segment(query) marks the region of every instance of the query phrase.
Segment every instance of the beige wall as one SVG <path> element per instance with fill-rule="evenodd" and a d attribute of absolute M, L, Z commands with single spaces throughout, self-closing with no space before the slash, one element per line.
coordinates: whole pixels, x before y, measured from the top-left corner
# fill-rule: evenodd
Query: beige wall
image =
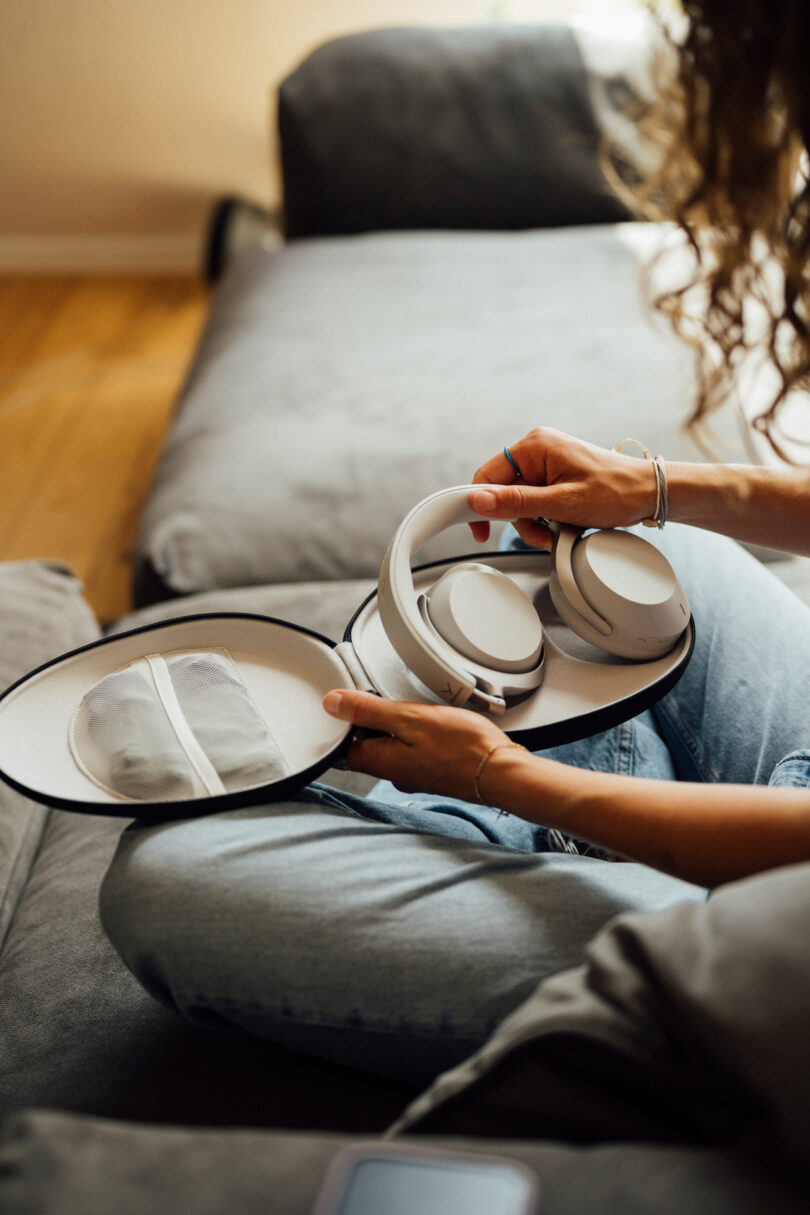
<path fill-rule="evenodd" d="M 0 0 L 0 268 L 185 268 L 193 265 L 212 199 L 224 192 L 237 192 L 268 204 L 278 196 L 269 112 L 275 84 L 306 52 L 328 37 L 351 30 L 391 24 L 477 22 L 494 13 L 516 17 L 528 15 L 507 0 Z M 570 0 L 533 0 L 538 13 L 545 1 L 548 16 L 574 6 Z"/>
<path fill-rule="evenodd" d="M 0 113 L 0 269 L 97 262 L 100 268 L 139 262 L 178 268 L 192 263 L 212 198 L 232 190 L 268 204 L 278 196 L 268 115 L 274 84 L 313 46 L 336 33 L 394 23 L 449 22 L 479 19 L 489 6 L 474 0 L 205 0 L 0 0 Z"/>

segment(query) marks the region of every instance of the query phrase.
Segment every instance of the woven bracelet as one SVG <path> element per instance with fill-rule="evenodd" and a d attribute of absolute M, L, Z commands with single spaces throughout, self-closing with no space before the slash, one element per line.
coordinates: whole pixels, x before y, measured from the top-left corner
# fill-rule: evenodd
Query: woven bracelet
<path fill-rule="evenodd" d="M 640 449 L 643 458 L 652 462 L 656 480 L 656 501 L 653 514 L 641 521 L 644 526 L 661 529 L 665 526 L 668 515 L 668 488 L 666 464 L 663 457 L 659 454 L 653 456 L 643 443 L 632 438 L 628 438 L 616 447 L 617 453 L 621 453 L 624 446 L 628 444 L 632 444 Z"/>

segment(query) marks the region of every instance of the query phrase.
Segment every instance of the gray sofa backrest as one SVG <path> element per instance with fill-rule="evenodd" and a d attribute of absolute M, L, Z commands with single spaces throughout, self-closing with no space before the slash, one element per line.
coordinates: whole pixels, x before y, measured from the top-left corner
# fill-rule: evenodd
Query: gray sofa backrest
<path fill-rule="evenodd" d="M 279 87 L 279 119 L 286 235 L 291 238 L 396 229 L 515 229 L 612 221 L 628 218 L 627 211 L 609 191 L 599 167 L 600 138 L 589 98 L 588 80 L 576 40 L 566 26 L 544 25 L 535 27 L 417 28 L 374 31 L 333 40 L 312 53 Z"/>

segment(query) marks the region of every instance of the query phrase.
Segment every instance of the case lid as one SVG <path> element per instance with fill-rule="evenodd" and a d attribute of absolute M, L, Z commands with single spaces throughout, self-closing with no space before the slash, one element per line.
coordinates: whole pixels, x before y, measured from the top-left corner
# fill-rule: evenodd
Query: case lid
<path fill-rule="evenodd" d="M 52 806 L 89 813 L 160 819 L 215 812 L 286 797 L 334 764 L 352 729 L 322 710 L 322 698 L 332 687 L 349 685 L 352 679 L 332 640 L 287 622 L 247 613 L 194 615 L 99 640 L 42 666 L 16 683 L 0 699 L 0 776 L 23 794 Z"/>

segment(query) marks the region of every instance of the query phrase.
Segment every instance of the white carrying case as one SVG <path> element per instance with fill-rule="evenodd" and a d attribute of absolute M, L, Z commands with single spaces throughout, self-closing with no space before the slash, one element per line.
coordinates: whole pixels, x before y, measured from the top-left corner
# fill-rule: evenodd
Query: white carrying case
<path fill-rule="evenodd" d="M 441 700 L 409 672 L 391 645 L 381 624 L 376 591 L 358 608 L 339 643 L 290 622 L 244 613 L 220 613 L 183 617 L 97 641 L 43 665 L 14 684 L 0 698 L 0 777 L 23 795 L 53 807 L 86 813 L 162 820 L 204 814 L 293 797 L 296 791 L 336 764 L 347 748 L 353 727 L 324 713 L 321 701 L 329 689 L 352 686 L 391 698 L 441 704 Z M 77 722 L 84 699 L 106 678 L 150 657 L 169 658 L 214 654 L 240 681 L 273 749 L 272 778 L 239 782 L 238 774 L 207 779 L 203 756 L 184 790 L 169 796 L 131 796 L 109 786 L 77 744 Z M 548 592 L 551 558 L 544 552 L 495 552 L 416 567 L 413 577 L 417 593 L 428 590 L 450 566 L 466 560 L 484 561 L 512 578 L 534 602 L 542 621 L 545 639 L 545 670 L 542 686 L 510 703 L 496 721 L 512 738 L 534 751 L 597 733 L 649 708 L 679 680 L 695 646 L 692 620 L 671 653 L 643 663 L 610 656 L 576 637 L 557 615 Z"/>

